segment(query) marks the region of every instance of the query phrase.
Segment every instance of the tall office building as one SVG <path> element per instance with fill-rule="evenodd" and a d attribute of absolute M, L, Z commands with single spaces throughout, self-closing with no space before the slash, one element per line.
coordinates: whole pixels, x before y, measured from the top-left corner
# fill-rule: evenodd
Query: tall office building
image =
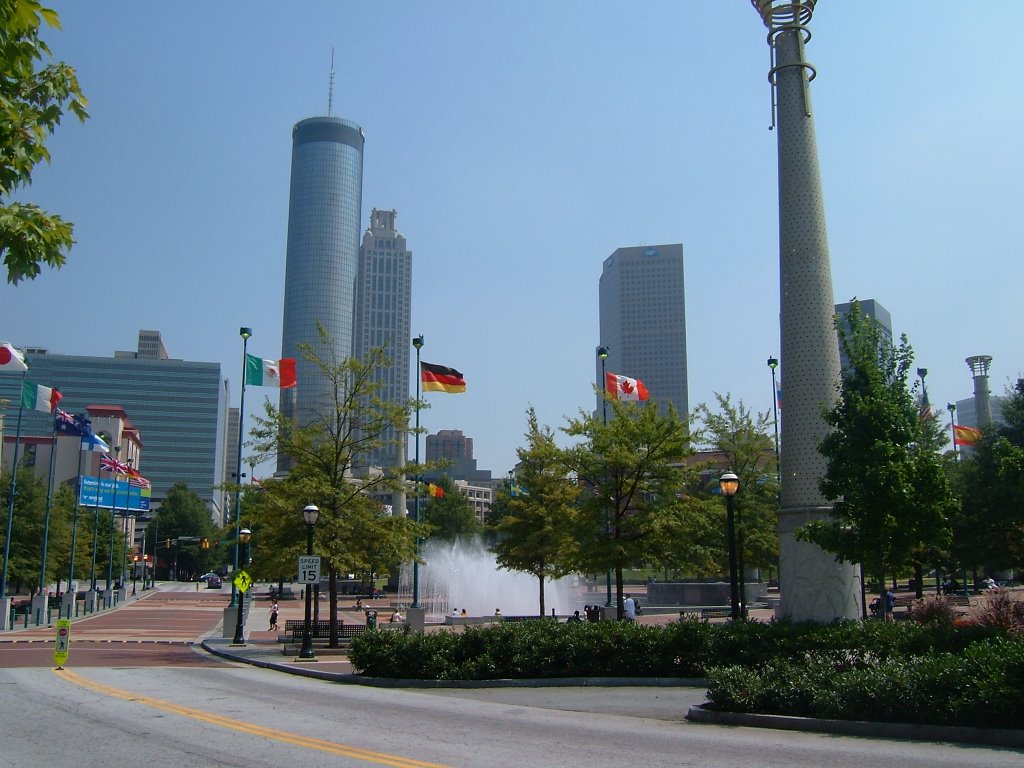
<path fill-rule="evenodd" d="M 298 348 L 300 343 L 309 344 L 318 355 L 333 363 L 339 363 L 352 355 L 355 288 L 358 263 L 361 210 L 362 162 L 364 135 L 360 126 L 338 117 L 315 117 L 300 121 L 293 128 L 293 140 L 281 357 L 297 357 L 297 387 L 281 391 L 281 412 L 303 424 L 333 411 L 334 396 L 331 384 L 316 367 L 304 360 Z M 320 343 L 318 324 L 324 328 L 332 345 L 326 350 Z M 286 461 L 279 460 L 279 470 L 287 467 Z"/>
<path fill-rule="evenodd" d="M 372 209 L 369 226 L 364 233 L 359 255 L 359 265 L 356 290 L 353 355 L 363 360 L 371 349 L 383 347 L 392 364 L 376 371 L 375 380 L 380 386 L 377 394 L 384 401 L 402 404 L 409 399 L 409 379 L 411 326 L 412 254 L 406 247 L 406 238 L 396 230 L 397 211 Z M 391 433 L 384 436 L 385 445 L 366 458 L 370 464 L 384 468 L 403 465 L 406 457 L 398 435 Z"/>
<path fill-rule="evenodd" d="M 892 322 L 890 313 L 874 299 L 859 300 L 860 308 L 863 317 L 873 320 L 881 335 L 883 343 L 892 344 L 893 340 Z M 851 310 L 853 301 L 836 304 L 834 309 L 841 328 L 849 332 L 849 322 L 847 318 Z M 843 345 L 839 344 L 840 364 L 842 370 L 848 366 L 848 361 L 842 349 Z"/>
<path fill-rule="evenodd" d="M 141 349 L 140 354 L 120 353 L 110 358 L 54 354 L 42 349 L 26 349 L 29 366 L 28 380 L 60 389 L 63 396 L 60 408 L 74 414 L 86 413 L 88 406 L 122 409 L 141 440 L 142 460 L 138 470 L 152 483 L 152 502 L 155 508 L 174 484 L 181 482 L 205 501 L 214 522 L 222 521 L 224 492 L 217 487 L 225 483 L 224 437 L 227 425 L 229 394 L 218 363 L 185 361 L 154 356 Z M 0 399 L 10 398 L 4 442 L 14 439 L 11 425 L 17 420 L 22 376 L 0 376 Z M 52 435 L 53 416 L 27 409 L 23 413 L 22 436 Z"/>
<path fill-rule="evenodd" d="M 683 245 L 679 244 L 619 248 L 604 261 L 599 287 L 600 345 L 608 350 L 605 371 L 643 380 L 650 394 L 650 399 L 657 402 L 662 410 L 669 404 L 673 404 L 681 417 L 688 413 L 688 399 Z M 601 361 L 597 360 L 595 382 L 600 380 Z M 602 404 L 598 398 L 598 412 Z"/>

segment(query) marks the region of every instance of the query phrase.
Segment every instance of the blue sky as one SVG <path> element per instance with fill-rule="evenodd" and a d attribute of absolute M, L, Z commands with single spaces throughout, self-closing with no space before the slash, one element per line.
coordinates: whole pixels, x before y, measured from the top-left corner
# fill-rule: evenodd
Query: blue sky
<path fill-rule="evenodd" d="M 173 357 L 222 363 L 237 405 L 241 354 L 238 326 L 253 327 L 249 351 L 267 358 L 280 355 L 291 128 L 299 119 L 326 113 L 331 49 L 335 58 L 333 113 L 354 120 L 365 130 L 363 222 L 372 207 L 398 209 L 398 225 L 414 255 L 413 333 L 425 335 L 423 359 L 461 369 L 469 384 L 465 396 L 431 395 L 420 420 L 428 430 L 459 429 L 474 439 L 479 466 L 503 474 L 514 464 L 529 404 L 553 428 L 592 403 L 598 283 L 603 260 L 618 246 L 682 242 L 685 249 L 690 406 L 713 401 L 715 392 L 729 393 L 757 411 L 771 408 L 771 378 L 765 360 L 779 351 L 776 148 L 770 124 L 769 53 L 762 24 L 747 0 L 618 2 L 199 2 L 155 3 L 55 1 L 64 29 L 44 35 L 56 55 L 76 67 L 93 116 L 83 126 L 68 118 L 50 141 L 54 163 L 37 171 L 32 189 L 18 194 L 74 221 L 77 242 L 65 268 L 16 287 L 0 285 L 0 338 L 58 353 L 106 356 L 135 346 L 139 328 L 160 330 Z M 972 395 L 967 355 L 992 354 L 991 390 L 998 395 L 1024 371 L 1020 325 L 1024 104 L 1020 97 L 1024 3 L 1000 0 L 969 6 L 950 0 L 821 0 L 806 53 L 819 72 L 812 86 L 836 299 L 875 298 L 892 313 L 895 333 L 907 333 L 936 405 Z M 248 390 L 246 406 L 256 410 L 268 390 Z"/>

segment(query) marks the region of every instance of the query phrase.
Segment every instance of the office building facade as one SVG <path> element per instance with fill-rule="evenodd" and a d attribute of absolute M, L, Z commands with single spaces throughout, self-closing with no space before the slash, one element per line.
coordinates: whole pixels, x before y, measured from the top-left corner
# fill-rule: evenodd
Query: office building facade
<path fill-rule="evenodd" d="M 313 117 L 294 125 L 291 173 L 281 357 L 297 357 L 297 387 L 281 391 L 281 412 L 304 425 L 333 411 L 334 396 L 332 386 L 315 365 L 304 360 L 298 345 L 309 344 L 316 354 L 332 363 L 339 363 L 352 355 L 355 292 L 359 250 L 364 133 L 358 125 L 338 117 Z M 330 340 L 330 348 L 321 347 L 318 325 L 324 328 Z M 286 462 L 279 461 L 279 469 L 286 469 Z"/>
<path fill-rule="evenodd" d="M 651 400 L 657 402 L 662 412 L 671 403 L 682 418 L 688 414 L 687 353 L 684 284 L 684 257 L 682 244 L 619 248 L 604 261 L 599 287 L 599 303 L 600 345 L 609 351 L 604 364 L 605 371 L 639 379 L 646 385 Z M 602 364 L 598 358 L 595 379 L 599 384 Z M 598 397 L 597 408 L 601 413 L 602 403 Z"/>
<path fill-rule="evenodd" d="M 882 342 L 889 345 L 893 343 L 893 335 L 891 314 L 879 303 L 873 299 L 859 300 L 862 317 L 872 319 L 880 332 Z M 849 333 L 849 323 L 848 316 L 851 310 L 853 302 L 846 302 L 835 305 L 835 313 L 840 327 Z M 848 360 L 837 337 L 837 344 L 839 344 L 840 366 L 845 370 L 848 365 Z"/>
<path fill-rule="evenodd" d="M 406 247 L 406 239 L 396 229 L 397 211 L 372 209 L 369 226 L 364 233 L 359 255 L 359 265 L 356 289 L 353 355 L 363 361 L 372 349 L 384 348 L 392 366 L 376 370 L 374 380 L 380 386 L 376 394 L 384 401 L 401 404 L 409 399 L 412 280 L 412 254 Z M 384 468 L 400 466 L 405 463 L 404 441 L 392 432 L 384 436 L 385 445 L 366 458 L 369 464 Z"/>
<path fill-rule="evenodd" d="M 155 508 L 174 484 L 184 483 L 205 502 L 215 523 L 222 522 L 223 492 L 216 487 L 225 483 L 224 437 L 227 426 L 228 391 L 218 363 L 194 362 L 146 356 L 129 357 L 122 354 L 111 358 L 53 354 L 39 348 L 27 352 L 29 381 L 60 389 L 63 396 L 59 407 L 77 415 L 104 406 L 122 411 L 139 437 L 141 452 L 140 472 L 152 483 L 152 503 Z M 12 437 L 18 416 L 22 376 L 0 376 L 0 399 L 11 399 L 5 426 L 5 442 Z M 53 415 L 24 409 L 21 430 L 23 436 L 52 435 Z"/>

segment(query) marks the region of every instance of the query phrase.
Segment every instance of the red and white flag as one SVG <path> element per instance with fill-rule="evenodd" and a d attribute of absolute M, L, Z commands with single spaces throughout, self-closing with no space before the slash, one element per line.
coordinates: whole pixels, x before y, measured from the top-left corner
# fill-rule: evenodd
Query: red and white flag
<path fill-rule="evenodd" d="M 606 389 L 615 399 L 625 401 L 643 401 L 648 399 L 649 395 L 647 388 L 640 380 L 612 373 L 606 373 Z"/>
<path fill-rule="evenodd" d="M 29 369 L 21 352 L 6 341 L 0 344 L 0 371 L 19 372 L 24 372 Z"/>

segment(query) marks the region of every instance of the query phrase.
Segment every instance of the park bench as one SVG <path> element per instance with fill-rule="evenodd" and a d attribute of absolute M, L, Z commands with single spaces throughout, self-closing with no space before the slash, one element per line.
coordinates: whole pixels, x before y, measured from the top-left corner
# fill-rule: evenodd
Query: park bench
<path fill-rule="evenodd" d="M 301 643 L 304 637 L 305 627 L 304 619 L 285 620 L 284 633 L 286 637 L 283 642 L 296 643 Z M 330 620 L 325 620 L 310 621 L 310 631 L 311 639 L 330 639 Z M 338 639 L 349 639 L 366 631 L 366 625 L 360 624 L 345 624 L 338 622 Z"/>
<path fill-rule="evenodd" d="M 732 609 L 728 607 L 717 607 L 713 608 L 700 608 L 700 616 L 702 620 L 717 618 L 732 618 Z"/>

